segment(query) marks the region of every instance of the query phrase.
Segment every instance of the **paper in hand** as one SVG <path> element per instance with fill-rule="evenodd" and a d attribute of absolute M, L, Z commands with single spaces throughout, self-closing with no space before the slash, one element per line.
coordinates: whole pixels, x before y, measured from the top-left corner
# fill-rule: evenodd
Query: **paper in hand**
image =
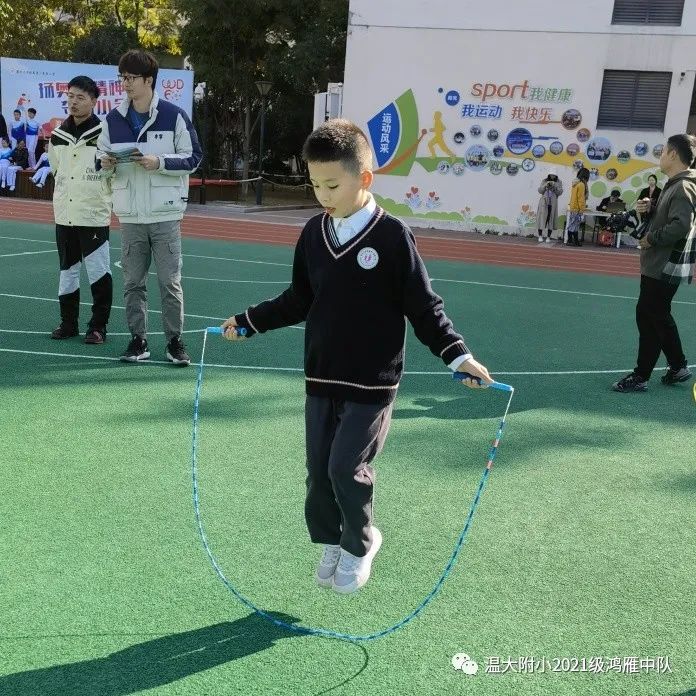
<path fill-rule="evenodd" d="M 126 147 L 126 148 L 109 151 L 107 151 L 103 154 L 115 158 L 117 162 L 122 163 L 130 161 L 132 157 L 137 156 L 142 156 L 141 151 L 136 147 Z"/>

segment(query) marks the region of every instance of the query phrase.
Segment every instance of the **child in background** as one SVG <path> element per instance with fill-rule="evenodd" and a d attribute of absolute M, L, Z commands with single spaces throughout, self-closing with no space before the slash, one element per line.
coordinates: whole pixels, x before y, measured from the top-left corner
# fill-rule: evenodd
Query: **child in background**
<path fill-rule="evenodd" d="M 572 186 L 570 203 L 569 208 L 569 220 L 567 228 L 567 245 L 581 246 L 581 242 L 578 239 L 578 232 L 584 219 L 584 212 L 587 208 L 589 172 L 587 168 L 582 167 L 578 172 L 577 177 Z"/>
<path fill-rule="evenodd" d="M 43 187 L 47 178 L 51 171 L 47 152 L 43 152 L 36 165 L 35 174 L 31 177 L 31 181 L 39 188 Z"/>
<path fill-rule="evenodd" d="M 36 150 L 40 128 L 40 124 L 36 119 L 36 110 L 32 107 L 27 110 L 28 117 L 26 121 L 26 146 L 28 150 L 29 166 L 32 169 L 36 167 Z"/>
<path fill-rule="evenodd" d="M 22 113 L 19 109 L 15 109 L 13 113 L 13 120 L 10 125 L 10 144 L 13 150 L 20 141 L 25 141 L 26 137 L 26 126 L 25 121 L 22 117 Z"/>
<path fill-rule="evenodd" d="M 305 515 L 311 541 L 326 545 L 314 577 L 319 585 L 346 594 L 361 588 L 370 577 L 372 562 L 382 543 L 382 535 L 373 523 L 373 493 L 376 473 L 370 464 L 382 448 L 390 425 L 392 407 L 403 370 L 406 318 L 412 324 L 417 338 L 453 370 L 468 373 L 477 379 L 461 378 L 468 387 L 487 386 L 492 380 L 486 368 L 476 361 L 444 312 L 442 299 L 432 291 L 427 271 L 417 251 L 413 234 L 403 223 L 379 208 L 369 190 L 373 180 L 371 148 L 363 132 L 352 122 L 336 118 L 321 125 L 306 140 L 303 151 L 316 197 L 326 211 L 307 221 L 295 248 L 291 284 L 282 294 L 229 318 L 222 326 L 227 340 L 247 340 L 236 332 L 237 326 L 246 329 L 246 337 L 306 321 L 304 362 L 306 391 L 305 416 L 307 464 Z"/>
<path fill-rule="evenodd" d="M 3 138 L 0 142 L 0 188 L 6 188 L 9 169 L 11 165 L 11 157 L 13 150 L 7 139 Z"/>

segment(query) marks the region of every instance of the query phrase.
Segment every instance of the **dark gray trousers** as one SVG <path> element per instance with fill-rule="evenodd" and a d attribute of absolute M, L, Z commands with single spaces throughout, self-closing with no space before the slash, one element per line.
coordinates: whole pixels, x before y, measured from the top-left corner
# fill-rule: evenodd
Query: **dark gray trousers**
<path fill-rule="evenodd" d="M 305 517 L 311 540 L 316 543 L 339 545 L 354 556 L 365 556 L 372 542 L 374 470 L 370 465 L 383 446 L 389 429 L 393 403 L 385 406 L 358 403 L 308 395 L 306 399 L 305 419 L 306 423 L 307 483 Z"/>

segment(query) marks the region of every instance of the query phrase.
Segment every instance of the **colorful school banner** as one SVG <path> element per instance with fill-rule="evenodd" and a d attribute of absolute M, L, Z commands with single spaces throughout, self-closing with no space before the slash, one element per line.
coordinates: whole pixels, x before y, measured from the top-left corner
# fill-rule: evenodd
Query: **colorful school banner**
<path fill-rule="evenodd" d="M 119 80 L 117 66 L 31 60 L 2 57 L 0 61 L 0 88 L 2 96 L 1 108 L 9 127 L 15 109 L 20 109 L 24 118 L 29 107 L 37 110 L 37 119 L 42 126 L 42 136 L 47 137 L 67 116 L 67 85 L 72 78 L 78 75 L 86 75 L 96 82 L 100 90 L 100 95 L 95 108 L 96 115 L 103 119 L 108 112 L 119 105 L 127 97 Z M 179 106 L 191 117 L 193 97 L 193 72 L 187 70 L 159 69 L 155 89 L 160 97 Z"/>

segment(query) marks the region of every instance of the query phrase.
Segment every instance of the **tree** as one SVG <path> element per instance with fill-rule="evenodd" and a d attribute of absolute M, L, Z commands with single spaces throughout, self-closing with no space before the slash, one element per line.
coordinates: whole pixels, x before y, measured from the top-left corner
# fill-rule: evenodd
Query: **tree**
<path fill-rule="evenodd" d="M 76 49 L 82 54 L 105 55 L 109 37 L 109 29 L 113 30 L 111 40 L 121 46 L 124 35 L 129 36 L 129 47 L 141 46 L 153 51 L 176 55 L 180 54 L 178 38 L 181 21 L 172 0 L 43 0 L 38 3 L 34 0 L 0 0 L 0 52 L 3 56 L 55 60 L 71 60 Z M 96 31 L 95 39 L 90 42 L 87 38 Z"/>
<path fill-rule="evenodd" d="M 135 30 L 121 26 L 104 26 L 95 27 L 89 34 L 77 39 L 73 52 L 73 60 L 77 62 L 110 65 L 117 65 L 121 55 L 131 48 L 138 45 Z"/>
<path fill-rule="evenodd" d="M 197 81 L 206 81 L 209 127 L 205 130 L 215 134 L 216 148 L 207 151 L 207 158 L 221 159 L 231 166 L 241 154 L 244 164 L 243 174 L 246 179 L 252 157 L 252 139 L 260 105 L 260 98 L 254 82 L 260 79 L 270 79 L 274 84 L 268 100 L 268 141 L 270 154 L 276 161 L 300 154 L 302 144 L 312 125 L 313 95 L 329 81 L 342 81 L 348 13 L 348 0 L 236 0 L 232 3 L 221 0 L 177 0 L 176 5 L 186 21 L 181 33 L 182 50 L 193 63 Z"/>
<path fill-rule="evenodd" d="M 32 0 L 0 0 L 0 55 L 11 57 L 29 58 L 53 60 L 65 60 L 69 59 L 74 38 L 72 29 L 69 24 L 63 21 L 58 1 L 49 0 L 37 3 Z"/>

